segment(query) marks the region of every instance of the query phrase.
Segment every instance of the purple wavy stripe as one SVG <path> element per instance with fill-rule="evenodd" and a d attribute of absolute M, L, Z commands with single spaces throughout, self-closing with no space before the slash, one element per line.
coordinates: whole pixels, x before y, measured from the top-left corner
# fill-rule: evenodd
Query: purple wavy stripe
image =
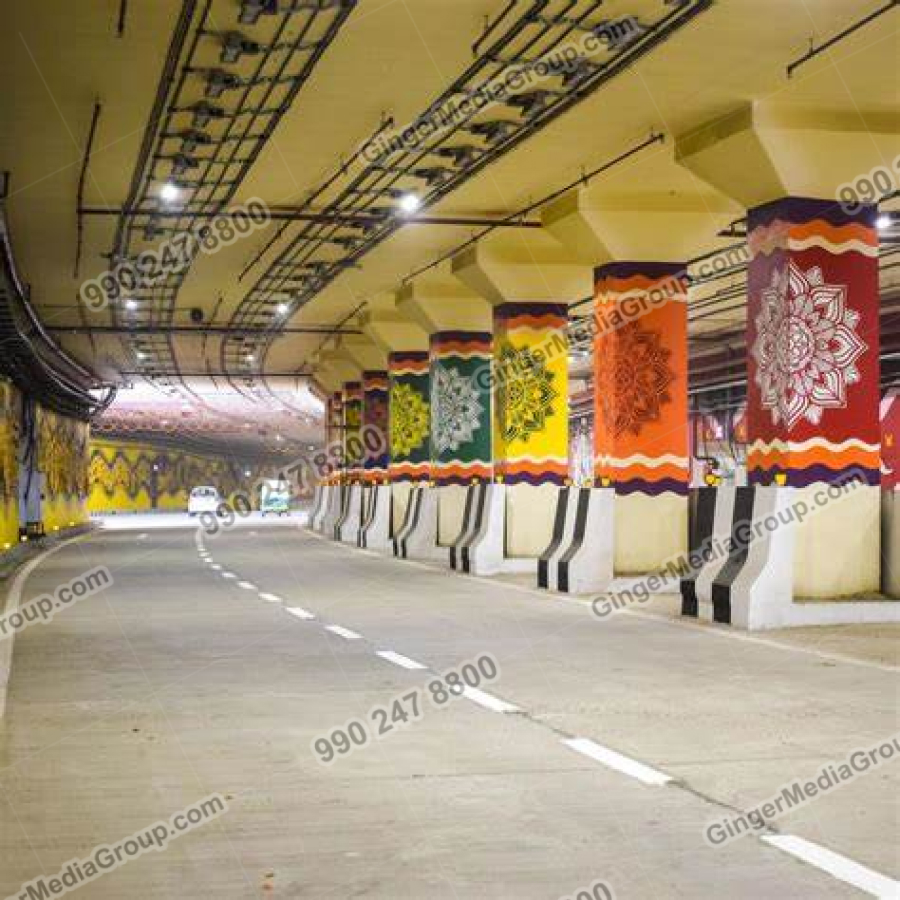
<path fill-rule="evenodd" d="M 530 303 L 510 302 L 495 307 L 494 314 L 495 321 L 501 321 L 521 315 L 544 316 L 542 315 L 557 316 L 567 320 L 568 317 L 568 308 L 566 304 L 543 302 Z"/>
<path fill-rule="evenodd" d="M 632 479 L 616 482 L 614 486 L 617 495 L 627 495 L 639 493 L 651 496 L 657 496 L 667 492 L 686 496 L 688 492 L 688 485 L 685 481 L 668 478 L 655 482 L 651 482 L 644 479 Z"/>
<path fill-rule="evenodd" d="M 534 475 L 522 472 L 523 473 L 511 473 L 504 475 L 504 483 L 509 484 L 528 484 L 533 486 L 537 486 L 546 484 L 565 485 L 566 477 L 552 473 L 547 473 L 540 475 Z"/>
<path fill-rule="evenodd" d="M 881 482 L 881 474 L 878 469 L 855 466 L 832 468 L 821 463 L 806 468 L 786 471 L 776 468 L 755 468 L 749 471 L 749 480 L 752 485 L 775 485 L 775 472 L 786 474 L 786 486 L 803 487 L 819 483 L 828 484 L 852 480 L 854 476 L 870 486 L 878 486 Z"/>
<path fill-rule="evenodd" d="M 685 273 L 685 263 L 658 262 L 613 262 L 594 268 L 595 280 L 607 278 L 625 279 L 640 276 L 650 279 L 658 280 Z"/>
<path fill-rule="evenodd" d="M 874 229 L 877 216 L 877 206 L 866 206 L 857 213 L 849 214 L 843 210 L 839 201 L 792 197 L 788 197 L 765 204 L 750 211 L 748 217 L 748 231 L 752 232 L 755 228 L 768 225 L 777 219 L 797 224 L 807 223 L 819 219 L 835 226 L 850 224 L 861 224 Z"/>
<path fill-rule="evenodd" d="M 435 332 L 431 337 L 431 346 L 439 345 L 444 342 L 454 342 L 491 343 L 494 335 L 490 332 L 485 332 L 458 330 Z"/>

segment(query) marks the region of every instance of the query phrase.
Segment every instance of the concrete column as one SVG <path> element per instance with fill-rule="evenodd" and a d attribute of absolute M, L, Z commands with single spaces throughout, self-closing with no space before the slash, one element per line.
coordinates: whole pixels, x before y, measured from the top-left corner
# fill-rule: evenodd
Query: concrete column
<path fill-rule="evenodd" d="M 596 486 L 614 488 L 615 571 L 622 576 L 657 571 L 687 549 L 689 476 L 687 300 L 688 288 L 683 260 L 698 252 L 735 214 L 732 208 L 698 192 L 671 159 L 677 190 L 661 193 L 651 180 L 647 189 L 641 188 L 641 177 L 630 171 L 628 189 L 607 197 L 596 189 L 572 190 L 542 212 L 545 226 L 582 258 L 601 264 L 595 268 L 595 301 L 589 329 L 593 340 L 595 405 L 594 446 Z"/>
<path fill-rule="evenodd" d="M 396 310 L 396 295 L 390 293 L 377 296 L 361 318 L 361 326 L 364 332 L 387 357 L 388 387 L 388 419 L 389 449 L 388 476 L 392 484 L 392 527 L 395 534 L 404 520 L 410 489 L 415 485 L 430 480 L 430 391 L 428 353 L 428 337 L 423 328 Z"/>
<path fill-rule="evenodd" d="M 362 446 L 359 477 L 368 483 L 380 483 L 386 480 L 389 460 L 388 441 L 388 430 L 389 426 L 387 352 L 367 335 L 346 335 L 341 342 L 341 349 L 347 353 L 362 370 L 361 375 L 360 433 Z"/>
<path fill-rule="evenodd" d="M 679 163 L 743 204 L 748 209 L 748 399 L 749 479 L 759 490 L 784 492 L 783 505 L 805 504 L 813 513 L 783 530 L 791 546 L 788 597 L 833 599 L 877 591 L 880 579 L 878 242 L 874 207 L 843 209 L 837 197 L 838 187 L 890 157 L 897 136 L 897 115 L 880 111 L 814 111 L 754 103 L 677 140 Z M 868 484 L 832 503 L 823 487 L 852 476 Z"/>
<path fill-rule="evenodd" d="M 467 486 L 489 479 L 493 476 L 491 398 L 492 314 L 491 305 L 454 277 L 448 263 L 420 276 L 404 286 L 397 295 L 397 309 L 422 326 L 429 336 L 429 361 L 431 404 L 431 476 L 438 488 L 438 543 L 447 547 L 459 536 L 463 523 Z"/>
<path fill-rule="evenodd" d="M 494 419 L 493 438 L 495 477 L 507 485 L 506 547 L 507 557 L 538 557 L 549 544 L 558 489 L 568 478 L 568 306 L 591 293 L 590 267 L 577 263 L 546 231 L 535 229 L 515 234 L 493 236 L 460 253 L 452 262 L 452 273 L 493 306 L 494 354 Z"/>

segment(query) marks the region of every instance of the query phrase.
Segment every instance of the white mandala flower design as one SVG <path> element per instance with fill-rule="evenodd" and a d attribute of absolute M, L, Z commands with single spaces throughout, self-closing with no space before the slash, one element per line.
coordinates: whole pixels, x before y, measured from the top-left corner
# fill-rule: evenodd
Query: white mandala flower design
<path fill-rule="evenodd" d="M 805 272 L 790 261 L 788 269 L 775 272 L 771 285 L 762 292 L 760 309 L 756 321 L 757 334 L 752 353 L 757 365 L 755 380 L 761 391 L 761 406 L 770 410 L 773 424 L 785 423 L 791 429 L 802 417 L 812 424 L 819 424 L 825 409 L 847 407 L 847 387 L 861 380 L 856 363 L 869 346 L 858 336 L 859 312 L 846 308 L 847 286 L 825 284 L 821 268 L 814 267 Z"/>
<path fill-rule="evenodd" d="M 432 388 L 433 430 L 432 438 L 434 449 L 439 453 L 458 450 L 461 445 L 472 441 L 478 428 L 484 408 L 480 400 L 478 390 L 470 378 L 452 368 L 438 367 L 434 373 Z"/>

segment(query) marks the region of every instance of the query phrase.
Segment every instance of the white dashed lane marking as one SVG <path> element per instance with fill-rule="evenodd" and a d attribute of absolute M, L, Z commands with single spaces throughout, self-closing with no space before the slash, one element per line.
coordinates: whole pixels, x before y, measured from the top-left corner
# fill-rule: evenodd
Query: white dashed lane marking
<path fill-rule="evenodd" d="M 425 670 L 427 667 L 420 663 L 407 657 L 390 650 L 378 650 L 376 655 L 385 660 L 401 667 L 412 670 Z"/>
<path fill-rule="evenodd" d="M 247 590 L 256 590 L 256 586 L 253 583 L 245 581 L 238 581 L 238 587 Z"/>
<path fill-rule="evenodd" d="M 221 577 L 228 579 L 236 579 L 237 577 L 234 573 L 228 572 L 223 572 Z"/>
<path fill-rule="evenodd" d="M 850 859 L 804 839 L 789 835 L 763 835 L 761 841 L 800 859 L 840 880 L 876 897 L 883 898 L 900 898 L 900 882 L 881 874 Z"/>
<path fill-rule="evenodd" d="M 259 594 L 260 598 L 268 602 L 273 603 L 282 603 L 284 602 L 282 598 L 276 595 L 270 593 L 260 592 Z"/>
<path fill-rule="evenodd" d="M 519 708 L 488 693 L 472 687 L 466 686 L 463 692 L 463 696 L 489 710 L 500 713 L 511 713 L 520 712 Z"/>
<path fill-rule="evenodd" d="M 660 786 L 672 781 L 671 777 L 639 762 L 610 749 L 602 746 L 587 738 L 575 738 L 562 741 L 566 746 L 617 771 L 637 779 L 646 784 L 654 786 Z"/>
<path fill-rule="evenodd" d="M 211 564 L 210 568 L 216 571 L 220 571 L 223 567 L 219 564 Z"/>
<path fill-rule="evenodd" d="M 316 619 L 314 615 L 305 609 L 297 607 L 286 607 L 286 611 L 290 614 L 302 620 L 309 620 Z"/>
<path fill-rule="evenodd" d="M 362 636 L 357 633 L 338 625 L 327 625 L 324 629 L 334 634 L 347 640 L 360 640 Z"/>

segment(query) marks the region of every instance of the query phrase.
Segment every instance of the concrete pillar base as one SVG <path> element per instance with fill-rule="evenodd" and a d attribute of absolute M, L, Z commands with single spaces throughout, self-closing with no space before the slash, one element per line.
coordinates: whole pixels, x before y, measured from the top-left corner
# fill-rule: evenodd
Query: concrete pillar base
<path fill-rule="evenodd" d="M 437 559 L 442 557 L 443 553 L 437 545 L 438 505 L 437 491 L 434 487 L 415 486 L 410 494 L 403 524 L 393 539 L 393 550 L 396 557 L 406 559 Z"/>
<path fill-rule="evenodd" d="M 327 503 L 330 490 L 330 486 L 326 485 L 319 485 L 315 487 L 313 501 L 307 524 L 310 529 L 318 531 L 327 508 Z"/>
<path fill-rule="evenodd" d="M 334 538 L 340 542 L 356 544 L 361 523 L 363 485 L 355 484 L 347 487 L 342 512 L 334 527 Z"/>
<path fill-rule="evenodd" d="M 562 488 L 559 492 L 553 524 L 553 537 L 538 563 L 538 587 L 573 594 L 606 591 L 614 578 L 614 519 L 616 496 L 611 488 Z"/>
<path fill-rule="evenodd" d="M 438 544 L 442 547 L 450 548 L 460 534 L 463 524 L 470 488 L 462 485 L 442 485 L 437 487 L 439 508 L 438 517 Z"/>
<path fill-rule="evenodd" d="M 362 521 L 357 543 L 360 548 L 378 551 L 386 551 L 391 549 L 391 487 L 387 485 L 369 485 L 364 490 Z"/>
<path fill-rule="evenodd" d="M 661 571 L 668 562 L 685 554 L 688 546 L 688 500 L 686 496 L 669 492 L 653 496 L 639 493 L 617 495 L 615 506 L 615 572 L 617 576 L 630 576 Z"/>
<path fill-rule="evenodd" d="M 894 598 L 900 598 L 900 489 L 882 491 L 882 530 L 881 535 L 882 545 L 882 567 L 881 588 L 883 593 Z"/>
<path fill-rule="evenodd" d="M 708 559 L 695 574 L 696 609 L 700 618 L 753 630 L 797 626 L 900 621 L 900 603 L 879 594 L 880 550 L 879 536 L 880 488 L 868 486 L 843 487 L 818 484 L 802 488 L 761 486 L 702 489 L 715 492 L 715 507 L 711 510 L 709 501 L 697 506 L 709 526 Z M 688 613 L 690 592 L 682 585 Z M 699 537 L 699 527 L 692 536 L 692 544 Z"/>
<path fill-rule="evenodd" d="M 506 571 L 504 550 L 506 490 L 502 484 L 483 483 L 468 487 L 463 521 L 458 536 L 449 550 L 450 565 L 454 570 L 477 575 L 488 575 Z"/>
<path fill-rule="evenodd" d="M 326 509 L 320 524 L 319 530 L 324 536 L 333 537 L 335 525 L 339 518 L 342 512 L 344 503 L 344 496 L 347 489 L 345 485 L 333 485 L 330 490 Z"/>
<path fill-rule="evenodd" d="M 560 489 L 558 485 L 552 484 L 533 485 L 525 484 L 506 484 L 506 540 L 505 555 L 509 560 L 526 559 L 533 562 L 536 572 L 536 562 L 549 544 L 552 534 L 552 527 L 558 494 Z"/>

